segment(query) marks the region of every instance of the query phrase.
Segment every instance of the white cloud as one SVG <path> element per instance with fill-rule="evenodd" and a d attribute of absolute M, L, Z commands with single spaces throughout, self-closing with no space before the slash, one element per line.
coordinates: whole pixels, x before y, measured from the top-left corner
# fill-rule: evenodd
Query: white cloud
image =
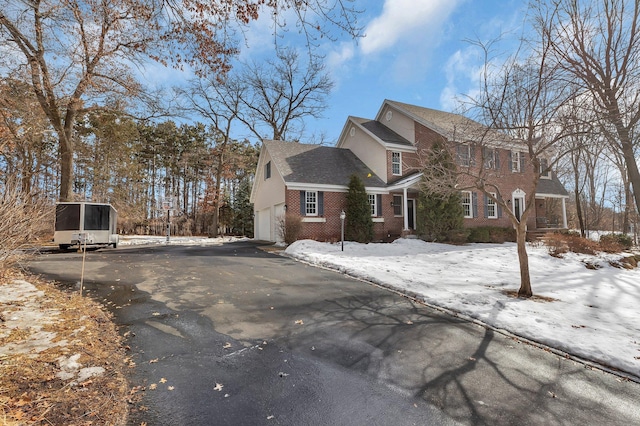
<path fill-rule="evenodd" d="M 365 55 L 383 51 L 392 47 L 400 42 L 424 41 L 439 34 L 443 24 L 459 4 L 461 0 L 385 0 L 381 15 L 370 22 L 365 29 L 366 37 L 362 40 L 361 49 Z"/>
<path fill-rule="evenodd" d="M 443 109 L 450 111 L 456 111 L 460 106 L 460 102 L 461 98 L 475 98 L 478 94 L 480 79 L 483 67 L 483 58 L 479 49 L 475 46 L 470 46 L 462 50 L 456 50 L 447 60 L 443 68 L 446 80 L 446 85 L 440 95 L 440 102 Z"/>

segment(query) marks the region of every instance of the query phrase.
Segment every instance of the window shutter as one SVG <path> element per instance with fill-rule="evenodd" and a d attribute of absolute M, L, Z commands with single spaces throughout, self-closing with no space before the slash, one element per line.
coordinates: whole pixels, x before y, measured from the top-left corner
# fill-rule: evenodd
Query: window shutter
<path fill-rule="evenodd" d="M 457 162 L 459 165 L 463 165 L 463 153 L 462 149 L 465 148 L 461 145 L 459 145 L 456 147 L 457 155 Z"/>
<path fill-rule="evenodd" d="M 512 151 L 508 151 L 508 161 L 509 171 L 513 171 L 512 166 Z"/>
<path fill-rule="evenodd" d="M 478 199 L 477 194 L 476 192 L 472 192 L 472 203 L 473 213 L 473 217 L 476 218 L 478 217 Z"/>
<path fill-rule="evenodd" d="M 520 155 L 520 172 L 523 173 L 525 172 L 525 155 L 526 154 L 522 153 Z"/>
<path fill-rule="evenodd" d="M 497 214 L 498 218 L 502 218 L 502 209 L 500 205 L 498 203 L 497 208 Z"/>
<path fill-rule="evenodd" d="M 487 218 L 488 218 L 488 204 L 489 198 L 485 193 L 484 196 L 484 217 Z"/>
<path fill-rule="evenodd" d="M 377 194 L 376 197 L 376 203 L 377 215 L 378 217 L 382 217 L 382 196 L 381 194 Z"/>
<path fill-rule="evenodd" d="M 323 216 L 324 214 L 324 202 L 323 198 L 324 192 L 320 191 L 318 191 L 318 214 L 319 216 Z"/>
<path fill-rule="evenodd" d="M 500 169 L 500 157 L 499 150 L 496 148 L 494 151 L 494 157 L 495 165 L 495 169 L 498 170 Z"/>
<path fill-rule="evenodd" d="M 475 166 L 476 164 L 476 150 L 474 145 L 470 145 L 469 150 L 469 157 L 470 155 L 469 162 L 470 166 Z"/>
<path fill-rule="evenodd" d="M 300 214 L 301 216 L 305 216 L 306 214 L 306 192 L 304 191 L 300 191 Z"/>

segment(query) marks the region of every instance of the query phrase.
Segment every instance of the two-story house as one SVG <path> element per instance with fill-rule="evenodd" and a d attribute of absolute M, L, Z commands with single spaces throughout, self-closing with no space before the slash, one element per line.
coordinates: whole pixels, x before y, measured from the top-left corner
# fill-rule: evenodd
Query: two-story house
<path fill-rule="evenodd" d="M 493 179 L 501 194 L 516 215 L 520 215 L 529 196 L 536 197 L 536 211 L 527 222 L 530 230 L 552 227 L 566 228 L 566 190 L 551 171 L 545 169 L 534 194 L 527 194 L 525 190 L 533 180 L 532 168 L 526 167 L 527 155 L 522 146 L 496 134 L 495 144 L 485 143 L 476 146 L 475 141 L 486 136 L 487 128 L 463 116 L 398 102 L 385 100 L 374 120 L 348 117 L 336 147 L 267 140 L 263 141 L 251 198 L 255 214 L 255 238 L 274 242 L 281 240 L 278 223 L 286 213 L 293 213 L 302 217 L 302 230 L 299 237 L 327 241 L 340 240 L 340 213 L 344 208 L 350 175 L 355 174 L 361 178 L 369 195 L 375 238 L 381 239 L 414 233 L 416 228 L 417 197 L 426 153 L 437 140 L 449 147 L 459 168 L 475 168 L 481 163 L 487 179 Z M 511 223 L 495 202 L 478 191 L 466 190 L 461 192 L 465 227 L 487 226 L 510 227 Z"/>

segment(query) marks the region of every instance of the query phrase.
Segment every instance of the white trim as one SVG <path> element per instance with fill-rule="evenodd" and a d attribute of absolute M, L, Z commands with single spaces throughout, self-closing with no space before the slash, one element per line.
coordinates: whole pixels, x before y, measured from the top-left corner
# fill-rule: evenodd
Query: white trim
<path fill-rule="evenodd" d="M 293 190 L 316 191 L 341 192 L 348 192 L 348 187 L 340 185 L 317 184 L 311 183 L 285 183 L 286 189 Z"/>
<path fill-rule="evenodd" d="M 403 213 L 408 212 L 408 194 L 407 189 L 405 186 L 403 189 Z M 409 230 L 408 225 L 408 214 L 404 214 L 403 217 L 403 230 L 407 231 Z M 414 211 L 415 209 L 415 203 L 414 205 Z"/>
<path fill-rule="evenodd" d="M 536 193 L 535 196 L 537 198 L 558 198 L 567 199 L 570 197 L 567 195 L 552 194 Z"/>
<path fill-rule="evenodd" d="M 326 222 L 326 218 L 324 217 L 304 216 L 303 216 L 301 220 L 302 222 L 311 223 L 324 223 Z"/>
<path fill-rule="evenodd" d="M 522 173 L 525 171 L 521 170 L 521 165 L 522 157 L 524 153 L 522 151 L 518 150 L 513 150 L 512 148 L 511 153 L 511 162 L 510 166 L 512 174 L 513 173 Z M 516 167 L 513 167 L 515 163 Z"/>
<path fill-rule="evenodd" d="M 348 187 L 340 185 L 319 184 L 307 183 L 285 183 L 286 189 L 296 191 L 316 191 L 333 192 L 344 193 L 348 192 Z M 365 187 L 365 191 L 368 193 L 383 194 L 389 194 L 389 189 L 382 187 Z"/>
<path fill-rule="evenodd" d="M 368 200 L 369 202 L 370 208 L 372 211 L 371 217 L 377 217 L 377 194 L 367 193 Z M 373 203 L 372 201 L 373 198 Z"/>
<path fill-rule="evenodd" d="M 468 219 L 472 219 L 473 217 L 473 195 L 472 191 L 464 190 L 459 192 L 461 192 L 461 200 L 463 208 L 463 217 Z M 468 204 L 469 208 L 469 215 L 464 214 L 464 207 L 466 204 L 464 201 L 464 196 L 465 192 L 469 194 L 469 200 Z"/>
<path fill-rule="evenodd" d="M 526 209 L 526 193 L 519 188 L 518 188 L 512 192 L 512 212 L 517 219 L 520 220 L 523 214 Z M 515 207 L 516 209 L 516 199 L 522 200 L 522 203 L 520 207 L 520 213 L 519 218 L 516 214 Z"/>
<path fill-rule="evenodd" d="M 384 223 L 384 218 L 382 217 L 376 217 L 372 218 L 372 220 L 374 223 Z"/>
<path fill-rule="evenodd" d="M 408 145 L 402 145 L 391 143 L 385 143 L 385 147 L 389 150 L 397 151 L 401 152 L 410 153 L 416 153 L 417 151 L 416 147 L 406 146 Z"/>
<path fill-rule="evenodd" d="M 413 145 L 400 145 L 388 143 L 385 142 L 356 121 L 356 119 L 366 120 L 369 121 L 369 119 L 362 118 L 353 116 L 349 116 L 338 139 L 338 142 L 335 147 L 342 148 L 343 142 L 347 140 L 346 136 L 348 133 L 348 124 L 350 123 L 358 128 L 367 135 L 386 149 L 392 149 L 401 150 L 405 152 L 416 153 L 418 148 Z M 375 121 L 382 123 L 382 121 L 376 119 Z M 407 141 L 410 143 L 412 141 Z"/>
<path fill-rule="evenodd" d="M 419 182 L 423 175 L 422 173 L 418 173 L 418 174 L 406 177 L 396 182 L 392 185 L 387 186 L 386 189 L 388 191 L 392 191 L 409 188 Z"/>
<path fill-rule="evenodd" d="M 487 219 L 497 219 L 498 217 L 498 204 L 491 197 L 487 195 L 486 198 L 487 204 L 485 208 L 487 212 Z M 490 202 L 494 209 L 494 215 L 489 215 L 489 206 Z M 496 197 L 496 193 L 489 193 L 493 196 Z"/>
<path fill-rule="evenodd" d="M 304 198 L 305 198 L 304 215 L 306 217 L 312 217 L 319 216 L 319 198 L 318 191 L 305 191 Z M 310 203 L 308 199 L 309 195 L 310 194 L 314 194 L 315 201 L 312 203 Z M 310 213 L 308 212 L 310 204 L 314 204 L 314 208 L 315 212 L 314 213 Z"/>
<path fill-rule="evenodd" d="M 402 153 L 398 151 L 391 151 L 391 172 L 393 176 L 402 176 Z M 398 166 L 398 173 L 394 173 L 394 165 L 397 164 Z M 397 154 L 398 158 L 398 163 L 394 162 L 394 154 Z"/>

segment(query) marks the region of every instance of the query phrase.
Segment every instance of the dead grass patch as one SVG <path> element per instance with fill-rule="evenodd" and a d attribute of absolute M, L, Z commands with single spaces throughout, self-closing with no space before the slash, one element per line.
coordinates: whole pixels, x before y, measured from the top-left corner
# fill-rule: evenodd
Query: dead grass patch
<path fill-rule="evenodd" d="M 533 294 L 535 295 L 525 299 L 537 302 L 555 302 L 560 300 L 553 298 L 545 296 L 537 295 Z M 514 298 L 520 298 L 519 294 L 518 296 L 518 291 L 514 290 L 502 290 L 502 293 L 509 297 Z"/>
<path fill-rule="evenodd" d="M 56 289 L 53 284 L 30 276 L 25 277 L 15 271 L 4 276 L 0 285 L 9 285 L 16 278 L 27 280 L 45 294 L 38 299 L 44 311 L 55 309 L 55 318 L 47 318 L 41 328 L 25 327 L 0 334 L 0 347 L 32 338 L 36 330 L 54 335 L 52 347 L 41 351 L 33 350 L 24 352 L 8 350 L 0 351 L 0 424 L 15 425 L 126 425 L 128 409 L 127 403 L 128 387 L 124 374 L 125 357 L 121 339 L 108 313 L 98 304 L 88 299 Z M 104 369 L 102 374 L 83 378 L 79 376 L 71 379 L 64 379 L 59 376 L 62 369 L 60 360 L 79 354 L 77 361 L 84 367 L 100 367 Z M 16 308 L 0 305 L 0 312 Z M 5 320 L 0 320 L 0 328 L 5 327 Z"/>

